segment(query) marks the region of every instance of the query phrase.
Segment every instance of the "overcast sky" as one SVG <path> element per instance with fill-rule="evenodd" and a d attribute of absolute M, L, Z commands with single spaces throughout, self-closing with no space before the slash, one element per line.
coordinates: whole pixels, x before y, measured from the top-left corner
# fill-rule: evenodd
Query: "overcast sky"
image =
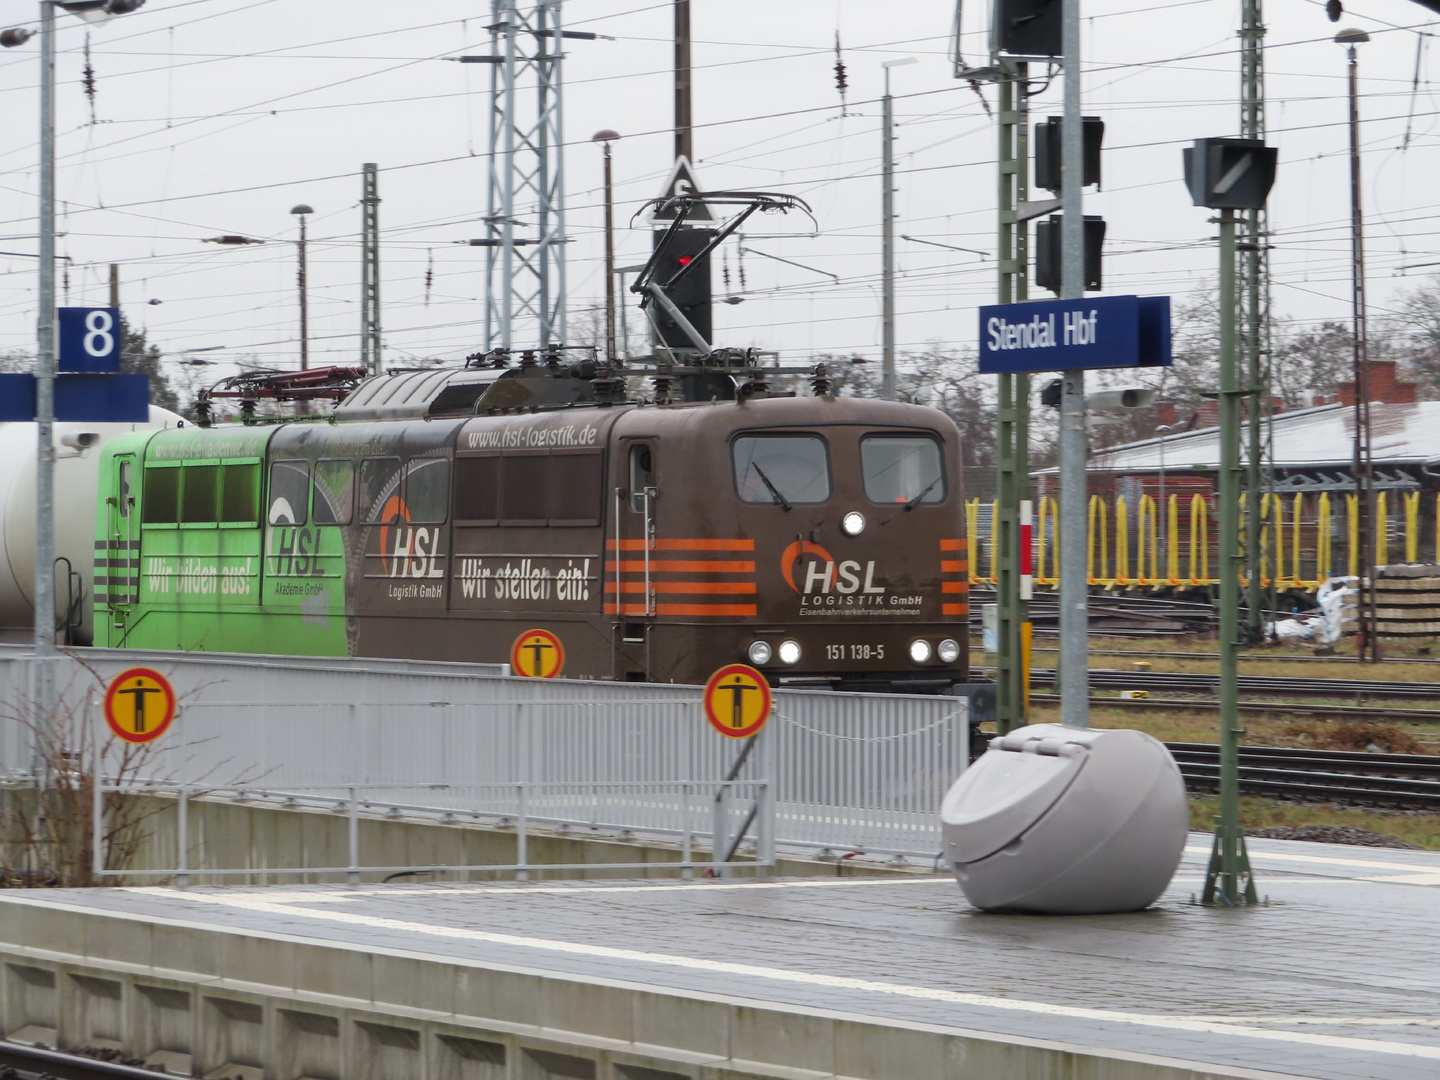
<path fill-rule="evenodd" d="M 428 356 L 456 360 L 482 347 L 483 252 L 457 243 L 484 234 L 489 69 L 443 59 L 488 50 L 488 0 L 151 0 L 140 12 L 88 31 L 97 87 L 94 123 L 81 81 L 87 30 L 74 16 L 61 15 L 58 114 L 61 253 L 70 256 L 69 303 L 104 303 L 110 262 L 121 264 L 123 307 L 169 355 L 248 356 L 277 367 L 299 366 L 293 204 L 311 204 L 311 364 L 358 362 L 361 163 L 380 164 L 385 362 L 400 366 Z M 695 152 L 702 186 L 790 191 L 814 206 L 818 236 L 801 216 L 756 222 L 746 246 L 814 268 L 795 267 L 756 255 L 726 254 L 736 306 L 716 305 L 717 343 L 774 349 L 795 362 L 820 351 L 877 357 L 880 338 L 880 108 L 883 60 L 914 56 L 919 63 L 892 70 L 898 144 L 896 233 L 988 252 L 991 258 L 898 241 L 897 334 L 902 348 L 975 343 L 977 305 L 994 301 L 995 128 L 974 88 L 951 77 L 952 0 L 693 0 Z M 1360 50 L 1367 250 L 1372 313 L 1381 315 L 1440 266 L 1437 63 L 1434 14 L 1407 0 L 1360 0 L 1334 25 L 1316 0 L 1271 0 L 1266 53 L 1269 141 L 1280 148 L 1279 178 L 1272 194 L 1274 309 L 1282 318 L 1312 322 L 1349 317 L 1349 198 L 1345 57 L 1333 34 L 1352 25 L 1373 35 Z M 1239 134 L 1238 2 L 1093 0 L 1084 4 L 1084 110 L 1106 120 L 1103 191 L 1087 192 L 1085 212 L 1106 217 L 1105 292 L 1184 295 L 1214 280 L 1218 258 L 1207 211 L 1192 207 L 1181 177 L 1180 148 L 1196 138 Z M 614 128 L 619 264 L 642 260 L 650 244 L 648 226 L 628 227 L 632 213 L 659 189 L 672 161 L 672 5 L 631 0 L 568 0 L 564 25 L 615 38 L 567 43 L 563 129 L 571 322 L 603 301 L 599 128 Z M 38 40 L 0 55 L 0 214 L 5 252 L 35 252 Z M 0 352 L 34 350 L 35 259 L 0 254 Z M 962 45 L 971 64 L 983 62 L 985 10 L 967 4 Z M 34 26 L 35 0 L 4 0 L 0 18 Z M 843 112 L 832 69 L 837 28 L 850 81 Z M 1037 116 L 1060 111 L 1061 78 L 1032 103 Z M 202 241 L 224 233 L 253 236 L 266 244 L 225 248 Z"/>

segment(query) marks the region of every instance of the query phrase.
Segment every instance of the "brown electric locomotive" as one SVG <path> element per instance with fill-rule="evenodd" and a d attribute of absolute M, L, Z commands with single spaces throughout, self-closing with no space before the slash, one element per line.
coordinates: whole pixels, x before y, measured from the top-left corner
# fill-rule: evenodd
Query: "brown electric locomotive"
<path fill-rule="evenodd" d="M 730 400 L 665 404 L 571 400 L 596 382 L 591 372 L 533 363 L 519 367 L 395 373 L 364 381 L 337 409 L 335 420 L 136 433 L 106 447 L 98 555 L 124 550 L 133 576 L 110 575 L 97 594 L 99 643 L 115 646 L 349 655 L 514 663 L 528 674 L 636 681 L 701 682 L 726 662 L 752 663 L 778 684 L 941 692 L 967 678 L 967 572 L 957 428 L 939 411 L 907 404 L 831 396 L 770 396 L 758 381 Z M 531 652 L 513 653 L 518 638 L 529 630 L 545 631 Z"/>

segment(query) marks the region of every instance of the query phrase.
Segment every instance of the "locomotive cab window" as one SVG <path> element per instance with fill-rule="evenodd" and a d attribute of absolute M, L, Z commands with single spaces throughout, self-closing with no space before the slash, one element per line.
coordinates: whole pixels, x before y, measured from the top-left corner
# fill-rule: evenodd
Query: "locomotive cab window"
<path fill-rule="evenodd" d="M 633 512 L 640 513 L 645 509 L 645 491 L 656 489 L 655 456 L 653 448 L 648 443 L 631 446 L 629 453 L 629 493 L 630 505 Z"/>
<path fill-rule="evenodd" d="M 832 494 L 826 440 L 814 435 L 739 436 L 733 441 L 732 450 L 736 487 L 742 501 L 753 504 L 778 505 L 788 510 L 792 504 L 815 504 L 827 502 Z"/>
<path fill-rule="evenodd" d="M 867 498 L 874 503 L 911 505 L 942 503 L 947 498 L 940 444 L 937 440 L 923 436 L 867 436 L 860 443 L 863 482 Z"/>
<path fill-rule="evenodd" d="M 277 461 L 270 468 L 269 505 L 267 520 L 270 525 L 289 525 L 302 526 L 306 524 L 309 501 L 309 471 L 307 461 Z"/>
<path fill-rule="evenodd" d="M 132 477 L 132 462 L 129 458 L 120 461 L 118 473 L 118 499 L 117 508 L 120 518 L 129 518 L 133 502 Z"/>

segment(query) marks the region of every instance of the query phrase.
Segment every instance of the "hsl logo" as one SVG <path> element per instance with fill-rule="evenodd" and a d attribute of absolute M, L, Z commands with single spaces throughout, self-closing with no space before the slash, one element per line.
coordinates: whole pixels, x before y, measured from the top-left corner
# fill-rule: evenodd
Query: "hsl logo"
<path fill-rule="evenodd" d="M 389 577 L 443 578 L 443 571 L 437 559 L 438 548 L 441 532 L 440 528 L 413 527 L 410 523 L 410 513 L 401 496 L 393 495 L 385 503 L 381 513 L 380 552 L 385 575 Z"/>
<path fill-rule="evenodd" d="M 268 518 L 270 525 L 267 536 L 267 552 L 270 557 L 272 575 L 279 577 L 324 577 L 324 569 L 320 560 L 320 530 L 295 526 L 296 513 L 287 498 L 277 497 L 272 501 Z"/>
<path fill-rule="evenodd" d="M 789 545 L 782 554 L 781 563 L 782 574 L 788 586 L 798 594 L 805 596 L 837 594 L 847 596 L 857 594 L 871 595 L 885 593 L 885 584 L 874 584 L 875 562 L 871 560 L 863 564 L 855 560 L 836 561 L 824 547 L 811 541 L 797 540 Z M 796 574 L 797 567 L 803 570 L 803 579 L 797 583 Z"/>

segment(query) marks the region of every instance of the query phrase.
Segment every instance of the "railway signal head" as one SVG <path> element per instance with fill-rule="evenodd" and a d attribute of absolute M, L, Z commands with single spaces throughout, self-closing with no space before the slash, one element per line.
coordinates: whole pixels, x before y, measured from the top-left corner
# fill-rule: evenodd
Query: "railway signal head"
<path fill-rule="evenodd" d="M 714 235 L 711 229 L 681 229 L 675 230 L 656 230 L 655 243 L 658 248 L 663 244 L 656 267 L 655 281 L 665 288 L 669 298 L 704 339 L 709 340 L 712 333 L 711 307 L 712 303 L 711 270 L 709 257 L 693 267 L 671 288 L 668 284 L 705 249 Z M 658 304 L 653 310 L 661 343 L 672 348 L 689 349 L 695 347 L 690 339 Z"/>
<path fill-rule="evenodd" d="M 1278 151 L 1259 140 L 1216 138 L 1196 140 L 1193 147 L 1183 149 L 1185 179 L 1195 205 L 1216 209 L 1262 209 L 1275 179 Z"/>
<path fill-rule="evenodd" d="M 1034 186 L 1059 194 L 1062 182 L 1062 117 L 1050 116 L 1047 121 L 1036 124 L 1034 128 Z M 1101 185 L 1101 152 L 1105 127 L 1104 121 L 1100 117 L 1088 116 L 1082 118 L 1082 147 L 1083 151 L 1082 186 Z"/>
<path fill-rule="evenodd" d="M 992 12 L 991 35 L 991 51 L 1014 57 L 1050 58 L 1062 56 L 1062 0 L 996 0 Z"/>
<path fill-rule="evenodd" d="M 1062 288 L 1062 215 L 1057 214 L 1037 223 L 1035 245 L 1035 282 L 1039 287 L 1049 289 L 1058 295 Z M 1102 249 L 1107 226 L 1103 218 L 1085 214 L 1083 230 L 1084 248 L 1083 268 L 1084 290 L 1097 291 L 1103 288 L 1102 261 Z"/>

